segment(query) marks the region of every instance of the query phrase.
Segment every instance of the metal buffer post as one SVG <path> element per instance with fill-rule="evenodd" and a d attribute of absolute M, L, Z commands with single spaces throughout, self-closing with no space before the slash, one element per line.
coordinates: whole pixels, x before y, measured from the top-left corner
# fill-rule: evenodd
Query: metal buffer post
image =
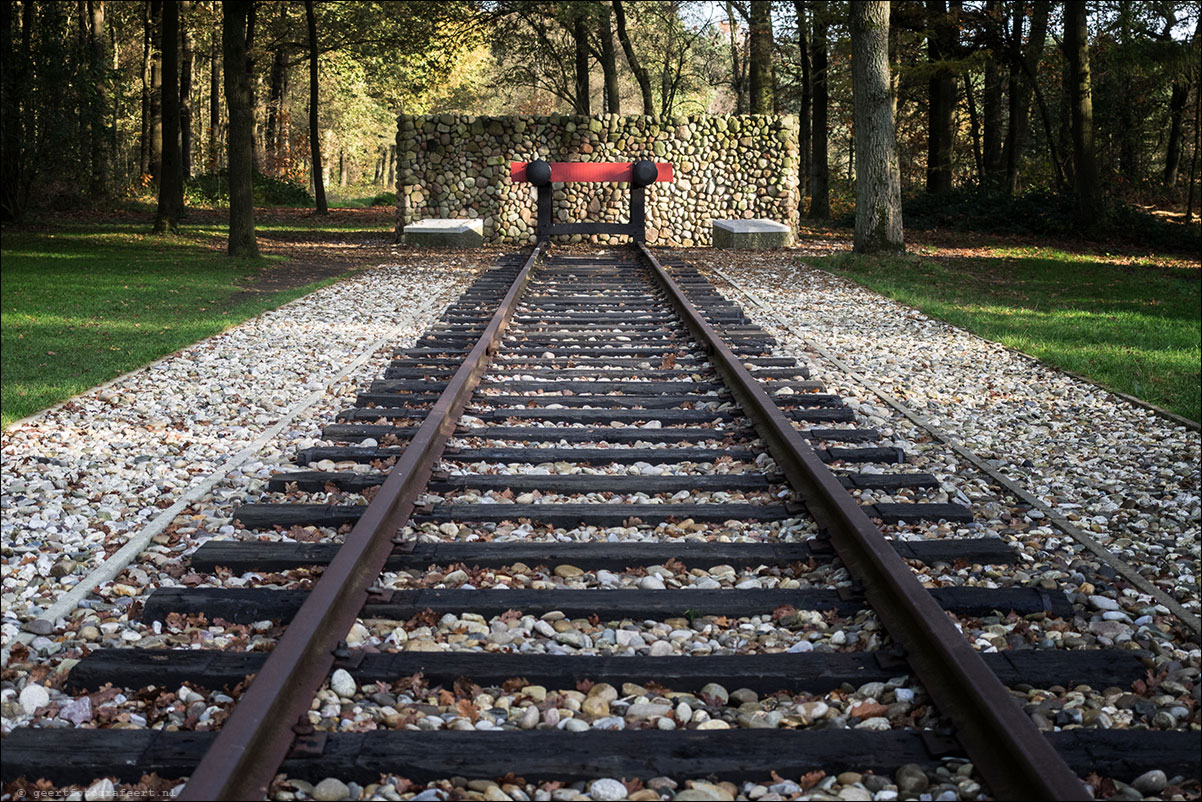
<path fill-rule="evenodd" d="M 645 242 L 645 187 L 656 182 L 672 182 L 674 178 L 673 164 L 642 160 L 632 163 L 554 162 L 538 160 L 529 163 L 511 162 L 511 179 L 516 182 L 529 182 L 537 188 L 537 208 L 538 214 L 536 236 L 540 240 L 555 234 L 612 234 L 627 235 L 637 242 Z M 631 184 L 630 223 L 583 222 L 579 223 L 554 223 L 552 219 L 552 184 L 558 182 L 614 182 Z"/>

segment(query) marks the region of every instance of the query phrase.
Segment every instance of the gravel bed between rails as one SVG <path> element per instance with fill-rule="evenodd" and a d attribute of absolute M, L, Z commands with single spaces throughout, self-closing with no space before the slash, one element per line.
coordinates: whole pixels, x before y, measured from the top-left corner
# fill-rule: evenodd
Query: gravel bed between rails
<path fill-rule="evenodd" d="M 228 533 L 230 506 L 257 494 L 274 467 L 288 466 L 298 438 L 314 439 L 365 382 L 380 375 L 394 348 L 410 344 L 496 256 L 486 253 L 405 254 L 398 263 L 376 268 L 264 314 L 18 424 L 3 433 L 3 643 L 11 647 L 23 623 L 39 615 L 164 510 L 207 479 L 223 461 L 255 442 L 309 393 L 326 391 L 321 401 L 299 412 L 257 455 L 238 466 L 159 534 L 137 565 L 147 575 L 173 563 L 206 538 Z M 330 384 L 349 363 L 385 336 L 389 343 L 352 373 Z M 115 584 L 101 589 L 101 597 L 126 594 Z M 34 654 L 45 654 L 44 645 L 34 640 Z"/>

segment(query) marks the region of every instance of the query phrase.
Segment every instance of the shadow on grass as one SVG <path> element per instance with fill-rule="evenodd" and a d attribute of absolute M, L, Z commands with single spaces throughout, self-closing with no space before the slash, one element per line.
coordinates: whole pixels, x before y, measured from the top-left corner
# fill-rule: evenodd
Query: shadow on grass
<path fill-rule="evenodd" d="M 1034 252 L 994 251 L 962 257 L 883 256 L 871 257 L 843 254 L 809 261 L 940 319 L 1083 376 L 1198 421 L 1202 409 L 1200 385 L 1200 287 L 1198 270 L 1108 263 L 1106 259 L 1040 248 Z"/>

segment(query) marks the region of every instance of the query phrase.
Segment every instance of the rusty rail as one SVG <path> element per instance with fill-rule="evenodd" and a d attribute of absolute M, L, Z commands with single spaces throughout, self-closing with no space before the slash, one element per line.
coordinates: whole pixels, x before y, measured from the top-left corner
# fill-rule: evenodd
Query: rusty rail
<path fill-rule="evenodd" d="M 305 724 L 311 700 L 333 667 L 335 646 L 343 639 L 368 598 L 368 591 L 394 547 L 393 536 L 408 520 L 433 468 L 504 332 L 546 243 L 538 242 L 489 323 L 415 433 L 383 485 L 351 531 L 226 722 L 178 798 L 188 800 L 261 799 Z"/>
<path fill-rule="evenodd" d="M 731 389 L 737 401 L 753 423 L 790 484 L 801 496 L 850 573 L 863 585 L 866 597 L 941 711 L 955 724 L 957 737 L 997 798 L 1083 800 L 1092 799 L 1079 779 L 1020 707 L 856 502 L 795 429 L 776 404 L 687 297 L 683 290 L 643 243 L 635 243 L 662 289 Z"/>

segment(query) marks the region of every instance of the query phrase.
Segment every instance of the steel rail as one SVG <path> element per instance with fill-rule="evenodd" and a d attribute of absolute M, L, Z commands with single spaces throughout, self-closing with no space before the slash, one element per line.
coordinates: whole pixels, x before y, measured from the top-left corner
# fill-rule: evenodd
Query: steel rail
<path fill-rule="evenodd" d="M 851 574 L 863 585 L 865 595 L 890 635 L 905 651 L 905 658 L 938 707 L 954 723 L 957 737 L 997 798 L 1021 800 L 1092 800 L 1083 784 L 1038 729 L 860 507 L 753 376 L 701 314 L 655 256 L 642 242 L 635 244 L 673 306 L 721 374 L 793 488 L 799 492 L 819 526 L 829 534 L 832 546 Z"/>
<path fill-rule="evenodd" d="M 528 283 L 531 271 L 547 245 L 545 239 L 536 245 L 480 337 L 437 400 L 377 493 L 342 545 L 200 761 L 179 798 L 183 800 L 262 799 L 293 744 L 298 729 L 304 730 L 311 701 L 333 666 L 335 647 L 345 636 L 369 597 L 368 592 L 395 546 L 393 538 L 409 518 L 437 460 L 492 356 Z"/>
<path fill-rule="evenodd" d="M 776 324 L 827 360 L 856 382 L 871 391 L 900 414 L 926 431 L 980 471 L 988 476 L 1022 501 L 1039 510 L 1063 532 L 1079 542 L 1136 588 L 1170 609 L 1195 635 L 1202 637 L 1202 619 L 1188 610 L 1178 601 L 1140 574 L 1134 566 L 1126 562 L 1108 548 L 1076 526 L 1059 511 L 986 461 L 960 442 L 957 438 L 904 404 L 899 399 L 828 350 L 800 333 L 762 300 L 720 270 L 712 271 L 775 320 Z M 1106 389 L 1131 403 L 1148 409 L 1188 428 L 1199 429 L 1198 423 L 1121 393 Z M 1092 380 L 1064 371 L 1078 379 L 1099 386 Z M 1037 359 L 1019 351 L 1014 352 L 1033 361 Z"/>

